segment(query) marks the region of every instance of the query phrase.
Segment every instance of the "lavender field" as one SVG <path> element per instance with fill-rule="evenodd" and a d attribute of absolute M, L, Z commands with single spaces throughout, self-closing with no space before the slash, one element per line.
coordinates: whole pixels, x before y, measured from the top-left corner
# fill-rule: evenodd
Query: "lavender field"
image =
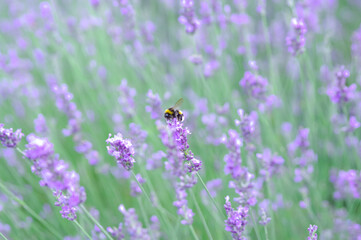
<path fill-rule="evenodd" d="M 23 1 L 17 0 L 0 0 L 0 239 L 39 240 L 122 239 L 137 240 L 176 239 L 215 240 L 361 240 L 361 0 L 76 0 Z M 180 98 L 183 104 L 175 104 Z"/>

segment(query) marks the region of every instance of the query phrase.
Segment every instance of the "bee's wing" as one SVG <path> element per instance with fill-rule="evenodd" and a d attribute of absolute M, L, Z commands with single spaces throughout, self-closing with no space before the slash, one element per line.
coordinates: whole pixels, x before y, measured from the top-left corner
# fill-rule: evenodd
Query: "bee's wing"
<path fill-rule="evenodd" d="M 183 102 L 183 98 L 180 98 L 175 104 L 172 108 L 177 109 L 181 106 Z"/>

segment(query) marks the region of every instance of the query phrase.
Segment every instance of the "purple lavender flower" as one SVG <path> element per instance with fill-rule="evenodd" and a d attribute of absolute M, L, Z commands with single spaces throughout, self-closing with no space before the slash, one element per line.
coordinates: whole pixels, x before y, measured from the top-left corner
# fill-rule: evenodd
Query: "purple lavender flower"
<path fill-rule="evenodd" d="M 256 154 L 257 158 L 261 161 L 262 167 L 261 171 L 260 169 L 260 174 L 266 178 L 267 179 L 271 178 L 274 175 L 280 172 L 280 169 L 284 162 L 284 160 L 281 156 L 273 155 L 270 149 L 266 148 L 261 155 L 261 153 Z"/>
<path fill-rule="evenodd" d="M 361 60 L 361 24 L 359 28 L 353 33 L 352 38 L 352 46 L 351 44 L 352 55 L 356 58 Z"/>
<path fill-rule="evenodd" d="M 105 141 L 111 146 L 107 146 L 108 154 L 116 158 L 118 164 L 123 166 L 128 171 L 132 169 L 135 162 L 133 156 L 135 152 L 132 144 L 128 139 L 124 139 L 121 133 L 119 133 L 112 138 L 110 133 L 108 139 Z"/>
<path fill-rule="evenodd" d="M 161 106 L 161 100 L 158 94 L 155 94 L 151 91 L 153 90 L 149 90 L 147 94 L 147 99 L 146 101 L 149 105 L 146 106 L 145 110 L 151 114 L 151 118 L 154 119 L 160 119 L 162 118 L 162 114 L 163 112 Z"/>
<path fill-rule="evenodd" d="M 161 168 L 163 165 L 163 161 L 161 160 L 167 156 L 164 152 L 160 150 L 160 151 L 154 153 L 147 159 L 147 163 L 146 168 L 148 170 L 153 170 L 159 168 Z"/>
<path fill-rule="evenodd" d="M 356 198 L 357 199 L 361 198 L 361 170 L 359 173 L 355 170 L 351 169 L 352 170 L 344 171 L 342 170 L 337 173 L 334 170 L 331 174 L 330 181 L 334 184 L 335 190 L 335 191 L 333 195 L 335 199 L 344 199 L 348 197 Z"/>
<path fill-rule="evenodd" d="M 76 104 L 70 100 L 74 99 L 72 94 L 68 91 L 68 87 L 64 84 L 60 86 L 57 82 L 57 79 L 53 76 L 48 76 L 47 81 L 49 86 L 55 95 L 57 108 L 62 112 L 68 117 L 68 125 L 66 129 L 63 129 L 63 134 L 66 136 L 73 136 L 74 141 L 76 144 L 76 151 L 84 149 L 84 141 L 89 147 L 89 142 L 84 140 L 82 132 L 81 133 L 82 114 L 77 108 Z M 93 165 L 97 164 L 99 161 L 99 156 L 98 152 L 94 150 L 90 147 L 91 148 L 87 148 L 87 151 L 83 151 L 80 153 L 84 154 L 90 164 Z"/>
<path fill-rule="evenodd" d="M 237 209 L 233 209 L 229 200 L 229 196 L 226 197 L 226 202 L 224 206 L 227 216 L 227 220 L 225 220 L 225 230 L 231 233 L 234 240 L 246 240 L 246 239 L 243 235 L 243 233 L 248 222 L 247 220 L 248 216 L 248 211 L 249 211 L 248 207 L 244 207 L 240 204 Z"/>
<path fill-rule="evenodd" d="M 131 190 L 131 196 L 135 197 L 140 195 L 141 193 L 142 195 L 142 191 L 141 189 L 138 185 L 136 181 L 131 181 L 131 186 L 130 184 Z M 138 181 L 140 184 L 144 184 L 146 182 L 139 173 L 138 175 L 137 173 L 136 177 Z"/>
<path fill-rule="evenodd" d="M 37 118 L 35 119 L 34 120 L 34 124 L 35 132 L 39 134 L 46 134 L 48 130 L 46 123 L 46 120 L 42 114 L 39 114 Z"/>
<path fill-rule="evenodd" d="M 118 226 L 118 228 L 114 227 L 113 228 L 109 227 L 107 227 L 107 230 L 111 235 L 113 237 L 117 240 L 123 240 L 125 237 L 123 231 L 123 223 L 120 223 Z"/>
<path fill-rule="evenodd" d="M 135 106 L 134 97 L 136 96 L 136 92 L 135 88 L 133 88 L 129 87 L 126 79 L 123 79 L 120 86 L 119 85 L 119 90 L 121 93 L 120 97 L 118 99 L 119 104 L 122 106 L 123 110 L 124 113 L 127 114 L 128 117 L 132 117 L 135 113 Z"/>
<path fill-rule="evenodd" d="M 58 155 L 54 155 L 53 145 L 45 138 L 40 138 L 32 134 L 27 136 L 28 145 L 26 145 L 25 156 L 33 162 L 32 171 L 41 178 L 40 185 L 50 188 L 57 199 L 55 203 L 56 206 L 61 206 L 61 211 L 62 217 L 72 221 L 76 219 L 76 214 L 78 206 L 86 200 L 86 196 L 84 188 L 79 185 L 79 175 L 74 171 L 68 171 L 69 165 L 64 161 L 59 159 Z"/>
<path fill-rule="evenodd" d="M 353 99 L 356 91 L 356 84 L 351 84 L 350 86 L 346 86 L 346 81 L 349 76 L 350 76 L 350 72 L 343 66 L 341 66 L 339 70 L 336 73 L 336 84 L 332 85 L 328 88 L 327 93 L 330 98 L 331 101 L 337 104 L 343 104 Z"/>
<path fill-rule="evenodd" d="M 96 8 L 99 6 L 100 0 L 90 0 L 91 5 Z"/>
<path fill-rule="evenodd" d="M 267 199 L 263 200 L 259 205 L 259 209 L 261 210 L 259 210 L 261 218 L 259 221 L 259 225 L 260 224 L 264 226 L 266 226 L 271 220 L 271 218 L 267 215 L 267 211 L 269 208 L 269 201 L 270 200 Z"/>
<path fill-rule="evenodd" d="M 307 31 L 306 25 L 302 19 L 292 18 L 291 22 L 293 29 L 293 34 L 286 37 L 286 44 L 290 53 L 295 56 L 303 52 L 304 51 L 305 39 L 305 35 Z"/>
<path fill-rule="evenodd" d="M 236 193 L 240 195 L 237 200 L 240 204 L 254 206 L 258 200 L 256 198 L 257 194 L 257 190 L 253 182 L 254 176 L 253 174 L 249 173 L 247 168 L 242 166 L 241 152 L 242 141 L 238 133 L 234 130 L 229 130 L 229 138 L 225 137 L 223 138 L 223 142 L 229 150 L 229 153 L 225 155 L 224 160 L 226 162 L 225 169 L 225 174 L 231 174 L 233 181 L 229 181 L 229 187 L 234 188 Z"/>
<path fill-rule="evenodd" d="M 150 240 L 151 238 L 147 229 L 142 228 L 142 225 L 140 221 L 139 223 L 138 217 L 136 213 L 134 208 L 132 208 L 128 210 L 125 209 L 124 205 L 120 205 L 118 209 L 123 214 L 124 218 L 124 229 L 128 232 L 130 239 L 135 240 Z"/>
<path fill-rule="evenodd" d="M 310 225 L 308 229 L 309 235 L 307 239 L 308 240 L 317 240 L 317 234 L 316 232 L 318 227 L 316 226 L 318 225 Z"/>
<path fill-rule="evenodd" d="M 11 228 L 9 224 L 4 223 L 0 222 L 0 232 L 6 236 L 8 237 L 11 231 Z"/>
<path fill-rule="evenodd" d="M 132 143 L 136 153 L 142 158 L 143 158 L 145 154 L 148 147 L 147 142 L 146 144 L 146 139 L 148 135 L 148 133 L 142 129 L 141 128 L 140 126 L 134 123 L 130 123 L 129 126 L 129 130 L 128 135 Z"/>
<path fill-rule="evenodd" d="M 12 128 L 8 129 L 4 128 L 4 124 L 1 124 L 0 122 L 0 140 L 3 146 L 6 147 L 11 148 L 15 148 L 17 145 L 21 140 L 21 139 L 24 135 L 21 131 L 21 129 L 17 129 L 14 133 Z"/>
<path fill-rule="evenodd" d="M 247 94 L 258 100 L 264 100 L 266 96 L 265 96 L 267 91 L 268 83 L 267 79 L 266 79 L 259 75 L 254 75 L 253 73 L 246 71 L 244 75 L 244 76 L 239 83 L 242 88 L 247 92 Z"/>
<path fill-rule="evenodd" d="M 228 133 L 229 134 L 229 138 L 224 137 L 223 142 L 226 146 L 229 151 L 229 153 L 225 155 L 224 160 L 226 163 L 224 170 L 225 174 L 231 174 L 232 178 L 235 179 L 239 179 L 242 174 L 244 173 L 244 169 L 241 164 L 242 164 L 241 154 L 242 140 L 239 135 L 237 131 L 230 129 Z"/>
<path fill-rule="evenodd" d="M 247 145 L 248 150 L 252 151 L 256 150 L 252 144 L 256 139 L 255 139 L 257 135 L 258 116 L 257 112 L 252 111 L 249 115 L 245 114 L 244 110 L 240 109 L 237 111 L 240 118 L 240 120 L 235 120 L 235 124 L 240 127 L 243 139 L 247 143 L 248 147 Z"/>
<path fill-rule="evenodd" d="M 196 18 L 194 10 L 194 1 L 192 0 L 181 0 L 182 12 L 181 16 L 178 18 L 179 22 L 185 26 L 185 29 L 188 34 L 194 34 L 196 31 L 199 25 L 199 23 L 197 19 Z"/>
<path fill-rule="evenodd" d="M 197 172 L 201 169 L 202 162 L 195 158 L 189 147 L 187 136 L 190 132 L 187 128 L 183 128 L 183 123 L 174 119 L 167 121 L 167 128 L 159 122 L 157 122 L 160 133 L 160 137 L 163 143 L 167 148 L 167 162 L 165 162 L 166 171 L 169 171 L 170 177 L 176 182 L 174 183 L 176 190 L 177 200 L 173 203 L 178 209 L 178 214 L 184 218 L 181 221 L 182 224 L 192 224 L 194 212 L 187 206 L 187 196 L 186 189 L 193 187 L 197 181 L 195 174 Z M 191 172 L 191 176 L 187 174 Z"/>

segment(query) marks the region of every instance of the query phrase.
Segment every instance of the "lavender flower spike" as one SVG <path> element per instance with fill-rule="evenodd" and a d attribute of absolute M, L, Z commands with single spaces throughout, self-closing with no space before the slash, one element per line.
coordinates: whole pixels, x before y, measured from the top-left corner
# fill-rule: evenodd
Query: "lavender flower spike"
<path fill-rule="evenodd" d="M 62 217 L 72 221 L 76 219 L 76 214 L 78 206 L 86 200 L 86 194 L 84 188 L 79 185 L 79 175 L 74 171 L 68 171 L 69 165 L 64 161 L 59 159 L 58 155 L 54 154 L 53 144 L 49 142 L 47 138 L 40 138 L 32 134 L 27 136 L 28 145 L 26 145 L 25 156 L 33 162 L 32 171 L 41 178 L 40 183 L 41 186 L 47 187 L 52 190 L 57 199 L 55 203 L 56 206 L 61 206 L 61 211 Z"/>
<path fill-rule="evenodd" d="M 316 226 L 318 225 L 310 225 L 308 229 L 309 233 L 309 235 L 307 239 L 308 240 L 317 240 L 317 234 L 316 232 L 318 227 Z"/>
<path fill-rule="evenodd" d="M 226 197 L 226 202 L 224 206 L 228 218 L 225 221 L 225 231 L 231 232 L 233 240 L 246 240 L 246 238 L 242 236 L 246 226 L 248 222 L 247 219 L 249 210 L 247 206 L 245 207 L 244 208 L 241 204 L 236 210 L 232 208 L 231 204 L 229 201 L 229 196 Z"/>
<path fill-rule="evenodd" d="M 24 135 L 21 131 L 21 129 L 17 129 L 14 133 L 12 128 L 8 129 L 4 128 L 4 124 L 0 124 L 0 141 L 4 147 L 13 148 L 17 146 L 17 145 L 21 140 L 21 139 Z"/>
<path fill-rule="evenodd" d="M 111 146 L 107 146 L 108 154 L 116 158 L 118 164 L 122 165 L 128 171 L 132 169 L 134 165 L 135 161 L 133 157 L 135 152 L 132 144 L 129 139 L 124 139 L 121 133 L 119 133 L 113 137 L 112 138 L 110 133 L 109 138 L 105 141 Z"/>
<path fill-rule="evenodd" d="M 292 18 L 291 22 L 293 29 L 293 35 L 287 36 L 286 39 L 286 44 L 290 53 L 295 56 L 303 52 L 304 51 L 305 39 L 305 35 L 307 31 L 306 25 L 302 19 Z"/>
<path fill-rule="evenodd" d="M 188 34 L 194 34 L 196 31 L 198 27 L 199 23 L 195 16 L 194 7 L 194 1 L 192 0 L 181 0 L 181 5 L 183 8 L 182 14 L 178 19 L 180 23 L 184 25 Z"/>

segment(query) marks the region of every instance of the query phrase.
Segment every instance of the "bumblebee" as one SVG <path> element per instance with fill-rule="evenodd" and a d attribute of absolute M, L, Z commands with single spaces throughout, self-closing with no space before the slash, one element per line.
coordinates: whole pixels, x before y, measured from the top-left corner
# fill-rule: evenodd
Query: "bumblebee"
<path fill-rule="evenodd" d="M 184 114 L 183 113 L 179 108 L 182 104 L 183 102 L 183 98 L 180 98 L 175 104 L 175 105 L 165 110 L 164 115 L 164 116 L 166 120 L 171 120 L 175 118 L 176 118 L 178 121 L 183 122 L 184 118 Z"/>

